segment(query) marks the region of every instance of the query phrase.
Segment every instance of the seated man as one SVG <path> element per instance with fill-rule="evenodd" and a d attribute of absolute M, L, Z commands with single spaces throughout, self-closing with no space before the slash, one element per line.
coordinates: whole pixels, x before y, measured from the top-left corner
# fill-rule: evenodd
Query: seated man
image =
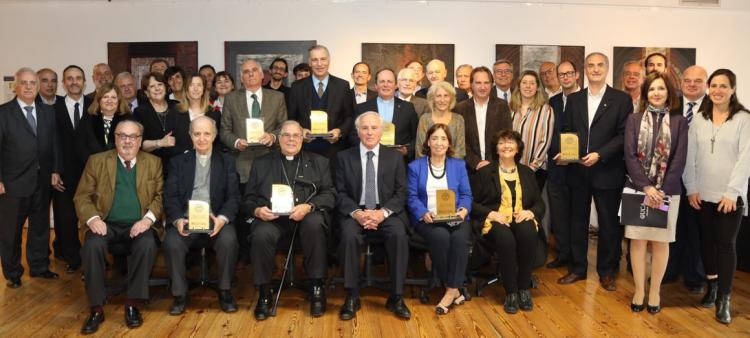
<path fill-rule="evenodd" d="M 88 160 L 77 189 L 74 199 L 78 218 L 85 221 L 89 228 L 81 253 L 85 277 L 85 286 L 91 310 L 81 329 L 81 334 L 95 333 L 104 318 L 102 306 L 107 296 L 105 284 L 107 251 L 111 244 L 119 243 L 129 246 L 127 286 L 127 300 L 125 306 L 125 323 L 130 328 L 142 326 L 142 318 L 138 308 L 149 296 L 149 277 L 157 254 L 156 233 L 151 227 L 161 218 L 163 181 L 161 159 L 140 150 L 143 126 L 134 120 L 124 120 L 117 125 L 115 132 L 115 149 L 93 155 Z"/>
<path fill-rule="evenodd" d="M 407 193 L 405 166 L 401 152 L 380 146 L 384 120 L 377 112 L 365 112 L 357 117 L 355 124 L 359 136 L 360 144 L 338 153 L 336 166 L 337 208 L 340 216 L 341 240 L 339 251 L 339 259 L 343 266 L 344 283 L 348 293 L 339 315 L 342 320 L 349 320 L 355 316 L 360 307 L 359 290 L 359 264 L 360 250 L 366 236 L 372 236 L 384 240 L 389 264 L 392 292 L 386 303 L 386 307 L 400 318 L 409 319 L 411 314 L 402 297 L 408 261 L 409 251 L 407 229 L 408 220 L 405 208 Z"/>
<path fill-rule="evenodd" d="M 233 222 L 237 213 L 239 193 L 235 163 L 231 156 L 220 151 L 213 151 L 213 143 L 217 135 L 216 121 L 206 116 L 199 116 L 190 123 L 190 135 L 195 149 L 172 158 L 164 192 L 165 208 L 167 228 L 163 246 L 171 281 L 171 291 L 175 298 L 169 312 L 172 316 L 184 313 L 188 301 L 185 258 L 190 247 L 200 244 L 200 239 L 207 237 L 216 253 L 219 275 L 219 305 L 224 312 L 237 312 L 237 306 L 230 289 L 238 252 L 238 244 Z M 209 203 L 211 212 L 210 216 L 214 229 L 208 234 L 188 233 L 188 204 L 191 199 Z"/>
<path fill-rule="evenodd" d="M 271 278 L 274 266 L 274 259 L 279 239 L 294 232 L 296 223 L 299 228 L 299 236 L 304 256 L 305 271 L 312 284 L 310 312 L 313 317 L 322 316 L 326 309 L 326 299 L 322 280 L 326 278 L 327 263 L 326 250 L 329 231 L 327 212 L 335 207 L 335 190 L 332 183 L 328 160 L 324 157 L 307 151 L 301 151 L 304 133 L 300 123 L 290 120 L 282 124 L 279 139 L 280 150 L 275 150 L 256 159 L 252 165 L 242 207 L 254 214 L 249 237 L 254 284 L 259 288 L 259 297 L 254 313 L 256 319 L 263 320 L 269 316 L 271 301 Z M 271 205 L 272 189 L 273 184 L 283 184 L 292 187 L 295 205 L 288 216 L 281 216 L 274 213 Z"/>

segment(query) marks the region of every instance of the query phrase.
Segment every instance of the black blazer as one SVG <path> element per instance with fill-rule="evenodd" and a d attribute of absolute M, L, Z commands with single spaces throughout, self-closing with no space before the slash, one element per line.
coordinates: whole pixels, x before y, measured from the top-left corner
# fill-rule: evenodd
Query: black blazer
<path fill-rule="evenodd" d="M 167 224 L 172 226 L 174 221 L 180 218 L 187 218 L 188 208 L 188 203 L 191 198 L 194 184 L 196 163 L 196 152 L 192 150 L 178 156 L 173 157 L 170 161 L 169 174 L 164 185 L 163 198 Z M 211 211 L 215 216 L 222 215 L 228 218 L 229 222 L 234 222 L 238 211 L 239 195 L 239 185 L 234 160 L 231 156 L 213 149 L 211 156 L 210 181 L 209 194 Z"/>
<path fill-rule="evenodd" d="M 395 143 L 401 145 L 407 145 L 407 150 L 406 159 L 410 160 L 414 158 L 414 150 L 417 130 L 419 119 L 413 104 L 400 99 L 394 96 L 394 109 L 392 121 L 396 127 L 395 136 Z M 355 118 L 364 113 L 370 111 L 378 112 L 377 97 L 361 104 L 357 105 L 356 110 Z M 350 144 L 359 144 L 360 142 L 357 131 L 353 128 L 349 136 Z"/>
<path fill-rule="evenodd" d="M 27 197 L 33 194 L 37 184 L 51 187 L 51 173 L 60 173 L 61 159 L 54 109 L 50 106 L 43 104 L 35 104 L 37 129 L 36 135 L 32 130 L 25 116 L 25 112 L 15 98 L 0 106 L 0 180 L 3 184 L 8 195 L 14 197 Z"/>
<path fill-rule="evenodd" d="M 35 99 L 35 103 L 40 104 L 45 104 L 43 100 L 42 99 L 41 94 L 38 94 L 36 98 Z M 54 95 L 56 96 L 55 103 L 59 102 L 60 100 L 64 100 L 64 97 L 59 95 Z M 50 105 L 53 106 L 55 105 Z"/>
<path fill-rule="evenodd" d="M 567 166 L 563 166 L 557 165 L 553 159 L 560 151 L 560 136 L 565 118 L 564 112 L 563 93 L 559 93 L 549 99 L 549 105 L 552 107 L 554 116 L 554 122 L 550 144 L 548 151 L 548 161 L 547 165 L 548 175 L 547 179 L 561 184 L 565 184 L 565 179 Z"/>
<path fill-rule="evenodd" d="M 378 154 L 377 176 L 378 196 L 381 208 L 386 208 L 394 213 L 389 217 L 397 217 L 403 221 L 405 225 L 410 224 L 405 209 L 408 193 L 406 181 L 405 165 L 400 152 L 386 147 L 380 146 Z M 337 203 L 340 218 L 348 218 L 352 212 L 360 208 L 360 199 L 362 195 L 363 175 L 363 170 L 360 157 L 360 144 L 337 153 L 336 177 Z"/>
<path fill-rule="evenodd" d="M 564 114 L 565 120 L 562 128 L 562 132 L 577 132 L 579 139 L 579 153 L 581 157 L 591 152 L 598 152 L 601 158 L 593 167 L 585 167 L 579 164 L 572 164 L 568 170 L 568 183 L 572 185 L 579 185 L 589 181 L 595 189 L 609 189 L 622 188 L 625 182 L 624 139 L 625 126 L 628 115 L 634 112 L 631 97 L 625 92 L 607 86 L 599 106 L 596 112 L 588 112 L 588 89 L 585 88 L 568 96 Z M 590 129 L 588 116 L 592 113 L 595 114 Z"/>
<path fill-rule="evenodd" d="M 694 119 L 698 114 L 698 112 L 704 111 L 707 103 L 709 99 L 708 95 L 706 94 L 703 99 L 700 106 L 697 106 L 693 108 Z M 684 102 L 685 98 L 684 95 L 680 95 L 679 97 L 678 95 L 679 101 L 679 106 L 681 110 L 682 108 L 682 116 L 686 116 L 687 111 L 687 107 L 684 107 Z"/>
<path fill-rule="evenodd" d="M 327 106 L 325 110 L 328 115 L 328 129 L 331 130 L 337 128 L 341 130 L 342 139 L 346 137 L 352 128 L 352 116 L 354 110 L 348 82 L 332 75 L 329 75 L 328 83 L 326 88 L 327 102 Z M 313 74 L 310 77 L 298 80 L 293 83 L 289 92 L 287 109 L 288 119 L 297 121 L 305 128 L 309 129 L 311 125 L 310 117 L 313 95 L 317 95 L 316 91 L 313 87 Z"/>
<path fill-rule="evenodd" d="M 176 114 L 178 114 L 174 101 L 168 101 L 168 106 L 164 125 L 163 125 L 149 100 L 138 106 L 133 113 L 133 118 L 141 123 L 144 127 L 144 131 L 142 137 L 142 141 L 153 140 L 157 140 L 163 138 L 168 132 L 172 132 L 175 137 L 174 130 Z M 163 167 L 166 173 L 168 166 L 168 159 L 173 156 L 184 152 L 185 148 L 180 151 L 177 146 L 172 147 L 156 149 L 151 153 L 163 159 Z"/>
<path fill-rule="evenodd" d="M 76 140 L 80 139 L 84 129 L 81 128 L 82 123 L 92 102 L 91 98 L 84 96 L 83 99 L 84 104 L 80 109 L 81 118 L 78 128 L 74 128 L 70 118 L 64 98 L 56 101 L 54 106 L 58 140 L 62 158 L 62 162 L 61 175 L 67 192 L 74 193 L 83 170 L 85 163 L 81 163 L 78 156 L 77 142 Z"/>
<path fill-rule="evenodd" d="M 487 106 L 487 112 L 485 120 L 485 149 L 484 158 L 491 162 L 496 152 L 493 143 L 493 137 L 496 132 L 503 130 L 512 130 L 512 125 L 510 111 L 507 104 L 501 99 L 490 97 Z M 474 100 L 467 100 L 457 104 L 454 110 L 463 117 L 465 124 L 465 133 L 466 153 L 465 160 L 471 172 L 474 171 L 477 165 L 482 159 L 477 124 Z"/>
<path fill-rule="evenodd" d="M 191 122 L 190 117 L 188 112 L 179 112 L 174 115 L 174 119 L 169 119 L 167 126 L 168 130 L 172 130 L 175 138 L 175 152 L 179 153 L 183 153 L 194 148 L 189 131 Z M 221 142 L 218 132 L 220 129 L 221 114 L 218 110 L 214 110 L 210 105 L 205 115 L 211 118 L 216 122 L 217 134 L 213 144 L 213 149 L 222 152 L 224 152 L 225 145 Z"/>
<path fill-rule="evenodd" d="M 470 176 L 470 183 L 473 194 L 473 199 L 471 213 L 471 218 L 482 222 L 486 219 L 488 214 L 493 211 L 497 211 L 500 205 L 502 192 L 498 170 L 498 162 L 492 160 L 490 164 L 480 169 L 477 174 Z M 542 197 L 536 182 L 535 173 L 527 166 L 517 163 L 522 196 L 522 208 L 533 212 L 538 222 L 544 217 L 545 207 Z"/>
<path fill-rule="evenodd" d="M 368 87 L 366 94 L 366 101 L 368 101 L 374 99 L 379 95 L 376 91 L 370 90 Z M 356 97 L 355 95 L 354 88 L 349 89 L 349 93 L 351 96 L 352 104 L 356 112 L 356 107 L 358 104 L 356 101 Z"/>
<path fill-rule="evenodd" d="M 457 87 L 454 87 L 454 88 L 456 92 L 456 103 L 461 102 L 470 98 L 465 90 L 462 89 Z M 424 98 L 426 99 L 430 86 L 422 88 L 421 89 L 414 94 L 414 95 L 418 97 Z"/>
<path fill-rule="evenodd" d="M 106 136 L 104 135 L 104 121 L 100 112 L 95 115 L 91 115 L 87 113 L 81 120 L 76 142 L 76 152 L 78 162 L 84 167 L 87 160 L 90 155 L 109 150 L 114 148 L 115 144 L 115 131 L 118 124 L 122 121 L 128 119 L 132 119 L 132 114 L 127 114 L 121 115 L 115 114 L 112 120 L 109 132 Z M 107 141 L 105 144 L 105 136 Z"/>

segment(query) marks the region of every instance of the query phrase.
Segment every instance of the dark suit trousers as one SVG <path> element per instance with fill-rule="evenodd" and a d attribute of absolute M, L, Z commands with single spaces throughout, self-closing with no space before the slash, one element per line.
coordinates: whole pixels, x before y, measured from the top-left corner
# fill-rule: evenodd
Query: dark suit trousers
<path fill-rule="evenodd" d="M 684 284 L 689 287 L 701 287 L 705 282 L 705 274 L 701 257 L 701 244 L 700 227 L 698 221 L 699 213 L 689 205 L 688 197 L 682 193 L 680 200 L 679 213 L 676 228 L 676 241 L 670 244 L 669 255 L 669 259 L 664 279 L 669 280 L 675 279 L 682 274 Z"/>
<path fill-rule="evenodd" d="M 89 230 L 85 236 L 85 241 L 81 251 L 83 271 L 86 277 L 85 282 L 86 291 L 89 299 L 90 306 L 103 306 L 107 293 L 105 284 L 106 272 L 106 257 L 110 244 L 121 243 L 128 247 L 127 268 L 127 299 L 145 300 L 149 298 L 149 278 L 157 253 L 156 235 L 153 229 L 148 229 L 134 238 L 129 237 L 130 225 L 107 223 L 107 232 L 105 236 L 98 235 Z"/>
<path fill-rule="evenodd" d="M 406 226 L 400 218 L 394 217 L 387 217 L 379 226 L 377 230 L 365 230 L 354 218 L 347 218 L 341 221 L 341 238 L 339 250 L 339 261 L 343 262 L 344 284 L 345 288 L 355 289 L 359 288 L 359 277 L 360 273 L 359 260 L 361 249 L 366 238 L 384 242 L 387 255 L 393 295 L 403 295 L 403 287 L 406 276 L 409 254 L 409 247 Z"/>
<path fill-rule="evenodd" d="M 525 221 L 520 223 L 513 222 L 508 226 L 495 222 L 486 236 L 489 239 L 497 253 L 504 287 L 507 293 L 516 292 L 520 289 L 529 289 L 531 286 L 531 278 L 536 251 L 537 246 L 538 236 L 536 227 L 532 221 Z"/>
<path fill-rule="evenodd" d="M 275 256 L 281 236 L 291 236 L 295 224 L 286 217 L 281 217 L 271 222 L 267 222 L 257 219 L 253 221 L 248 239 L 250 243 L 251 253 L 251 262 L 253 266 L 253 272 L 254 284 L 258 286 L 265 285 L 271 282 L 272 274 L 275 263 Z M 313 211 L 305 216 L 298 226 L 297 242 L 301 245 L 304 258 L 305 270 L 309 279 L 325 279 L 327 270 L 327 231 L 323 214 L 319 211 Z"/>
<path fill-rule="evenodd" d="M 23 226 L 28 218 L 28 225 L 26 249 L 26 256 L 29 267 L 30 273 L 35 274 L 49 270 L 49 185 L 41 185 L 45 188 L 38 187 L 30 197 L 11 197 L 6 194 L 0 195 L 0 256 L 2 256 L 2 264 L 3 274 L 6 279 L 19 278 L 23 275 L 24 269 L 21 263 Z"/>
<path fill-rule="evenodd" d="M 238 245 L 234 224 L 230 223 L 225 225 L 215 237 L 211 237 L 207 234 L 190 234 L 187 236 L 180 235 L 174 226 L 169 226 L 162 245 L 166 260 L 171 282 L 171 291 L 173 296 L 185 295 L 188 290 L 188 283 L 186 277 L 186 257 L 190 248 L 201 248 L 211 244 L 215 252 L 219 273 L 218 288 L 221 290 L 227 290 L 231 289 L 231 283 L 237 261 Z"/>
<path fill-rule="evenodd" d="M 54 215 L 54 224 L 55 240 L 53 243 L 55 253 L 62 256 L 67 263 L 74 266 L 80 265 L 81 261 L 80 252 L 81 247 L 78 230 L 78 220 L 76 216 L 73 198 L 75 191 L 74 187 L 67 186 L 65 192 L 60 192 L 56 190 L 52 189 L 52 195 Z"/>
<path fill-rule="evenodd" d="M 614 276 L 618 272 L 620 260 L 622 253 L 622 243 L 624 229 L 619 220 L 618 212 L 622 194 L 622 189 L 596 189 L 587 184 L 575 185 L 569 185 L 570 189 L 571 211 L 571 246 L 572 260 L 569 266 L 569 272 L 586 277 L 588 264 L 587 258 L 588 246 L 588 230 L 590 219 L 591 200 L 592 196 L 597 210 L 599 227 L 598 235 L 596 268 L 600 278 L 607 276 Z"/>
<path fill-rule="evenodd" d="M 237 226 L 233 227 L 235 228 L 236 236 L 239 240 L 238 242 L 239 246 L 238 255 L 238 259 L 241 259 L 241 264 L 245 264 L 250 257 L 250 249 L 249 242 L 245 239 L 247 239 L 250 233 L 250 225 L 246 221 L 250 216 L 240 207 L 236 216 L 236 220 Z M 243 183 L 239 182 L 239 188 L 240 196 L 244 196 L 247 183 Z"/>
<path fill-rule="evenodd" d="M 569 261 L 571 258 L 571 232 L 570 211 L 572 206 L 570 202 L 570 192 L 567 184 L 557 182 L 554 180 L 547 180 L 547 189 L 551 222 L 551 229 L 555 236 L 558 259 L 564 261 Z"/>
<path fill-rule="evenodd" d="M 465 221 L 451 228 L 445 223 L 428 224 L 421 221 L 416 227 L 417 233 L 424 238 L 427 244 L 433 264 L 441 281 L 449 288 L 456 288 L 463 287 L 469 255 L 469 241 L 471 237 L 471 227 L 469 221 Z"/>

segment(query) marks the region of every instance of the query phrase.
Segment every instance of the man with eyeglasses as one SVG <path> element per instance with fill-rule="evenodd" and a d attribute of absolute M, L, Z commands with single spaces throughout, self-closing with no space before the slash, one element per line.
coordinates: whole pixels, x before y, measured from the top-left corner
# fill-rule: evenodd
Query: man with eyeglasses
<path fill-rule="evenodd" d="M 85 287 L 90 307 L 90 313 L 83 323 L 81 334 L 95 333 L 104 319 L 103 305 L 107 297 L 105 281 L 108 249 L 112 245 L 118 244 L 128 247 L 127 298 L 125 304 L 125 322 L 128 328 L 140 327 L 143 321 L 139 308 L 149 297 L 149 277 L 156 257 L 157 245 L 154 224 L 161 219 L 163 178 L 161 159 L 146 152 L 139 151 L 142 143 L 143 125 L 133 120 L 123 120 L 117 126 L 115 132 L 115 149 L 92 155 L 88 160 L 74 198 L 77 215 L 89 227 L 81 252 L 85 277 Z"/>
<path fill-rule="evenodd" d="M 491 96 L 502 99 L 506 101 L 508 105 L 510 105 L 512 92 L 512 84 L 514 76 L 513 69 L 513 65 L 508 59 L 500 59 L 493 64 L 494 82 L 495 84 L 491 91 Z"/>
<path fill-rule="evenodd" d="M 550 61 L 542 62 L 539 68 L 539 73 L 543 86 L 548 97 L 550 98 L 562 92 L 562 88 L 558 79 L 556 68 L 556 64 Z"/>
<path fill-rule="evenodd" d="M 640 100 L 641 88 L 644 78 L 643 68 L 639 61 L 634 60 L 626 62 L 623 66 L 621 77 L 621 85 L 620 89 L 624 91 L 630 95 L 633 103 L 634 111 L 638 111 L 638 107 Z"/>
<path fill-rule="evenodd" d="M 285 86 L 285 80 L 288 75 L 288 65 L 287 61 L 283 58 L 278 57 L 274 59 L 269 67 L 269 71 L 271 75 L 271 80 L 263 88 L 272 89 L 278 91 L 284 94 L 285 99 L 287 98 L 291 87 Z"/>
<path fill-rule="evenodd" d="M 280 148 L 256 159 L 252 167 L 241 209 L 249 210 L 252 214 L 249 238 L 253 271 L 253 282 L 259 289 L 259 297 L 253 314 L 257 320 L 264 320 L 269 316 L 272 304 L 271 279 L 275 264 L 275 254 L 279 240 L 291 236 L 294 229 L 298 229 L 297 237 L 300 241 L 291 245 L 301 245 L 304 258 L 305 270 L 310 281 L 310 314 L 314 317 L 320 317 L 325 313 L 327 304 L 323 282 L 326 278 L 327 264 L 327 242 L 330 232 L 329 212 L 335 207 L 336 193 L 332 181 L 328 159 L 315 153 L 302 150 L 304 132 L 302 127 L 298 122 L 289 120 L 282 124 L 279 142 Z M 274 213 L 273 196 L 273 186 L 278 184 L 285 185 L 291 188 L 293 193 L 293 207 L 288 215 L 281 215 Z M 293 260 L 287 264 L 294 264 Z"/>
<path fill-rule="evenodd" d="M 413 95 L 419 89 L 416 71 L 410 68 L 403 68 L 398 72 L 397 83 L 398 88 L 395 96 L 404 101 L 412 103 L 419 118 L 423 114 L 430 112 L 430 109 L 426 99 Z"/>

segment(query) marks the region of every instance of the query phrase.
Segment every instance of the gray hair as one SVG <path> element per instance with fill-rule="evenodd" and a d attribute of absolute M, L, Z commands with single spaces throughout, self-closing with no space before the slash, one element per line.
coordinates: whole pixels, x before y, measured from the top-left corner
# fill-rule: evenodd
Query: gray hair
<path fill-rule="evenodd" d="M 374 111 L 368 111 L 358 116 L 355 120 L 355 129 L 359 129 L 361 122 L 361 120 L 365 117 L 370 116 L 374 116 L 379 122 L 381 126 L 384 126 L 385 121 L 379 113 Z"/>
<path fill-rule="evenodd" d="M 438 67 L 447 73 L 447 71 L 445 63 L 441 60 L 437 59 L 432 59 L 434 60 L 429 61 L 425 67 L 425 69 L 430 68 L 430 64 L 431 65 L 434 67 Z"/>
<path fill-rule="evenodd" d="M 403 68 L 398 72 L 397 79 L 398 80 L 406 78 L 415 78 L 416 76 L 415 72 L 412 69 L 408 68 Z"/>
<path fill-rule="evenodd" d="M 135 120 L 131 119 L 125 119 L 121 121 L 121 122 L 117 124 L 116 131 L 122 126 L 129 123 L 137 126 L 139 130 L 139 134 L 142 136 L 144 132 L 144 126 L 139 122 Z"/>
<path fill-rule="evenodd" d="M 280 134 L 282 129 L 283 130 L 286 127 L 291 125 L 292 126 L 296 126 L 301 131 L 303 131 L 303 127 L 297 121 L 293 120 L 285 120 L 281 125 L 279 129 Z"/>
<path fill-rule="evenodd" d="M 193 128 L 194 124 L 200 121 L 206 120 L 210 121 L 211 125 L 211 130 L 213 134 L 213 135 L 217 135 L 218 133 L 216 122 L 214 119 L 204 115 L 202 115 L 193 119 L 190 124 L 189 129 L 191 136 L 193 132 Z"/>
<path fill-rule="evenodd" d="M 37 73 L 31 68 L 29 67 L 23 67 L 19 69 L 18 69 L 15 74 L 15 81 L 18 81 L 19 76 L 24 73 L 29 73 L 33 74 L 35 78 L 39 78 L 38 77 Z"/>
<path fill-rule="evenodd" d="M 589 59 L 590 58 L 594 56 L 600 56 L 603 58 L 604 58 L 605 63 L 609 68 L 609 60 L 608 56 L 600 52 L 592 52 L 585 57 L 585 61 L 586 63 Z"/>
<path fill-rule="evenodd" d="M 118 73 L 114 79 L 114 81 L 112 82 L 116 83 L 120 80 L 128 77 L 132 79 L 135 83 L 135 77 L 130 72 L 124 71 L 125 72 Z"/>
<path fill-rule="evenodd" d="M 314 50 L 324 50 L 329 57 L 330 57 L 330 53 L 327 47 L 323 45 L 314 45 L 308 49 L 308 53 L 312 52 Z"/>
<path fill-rule="evenodd" d="M 514 65 L 507 59 L 497 59 L 493 64 L 493 68 L 498 65 L 501 64 L 507 64 L 510 66 L 510 70 L 513 71 L 514 69 Z"/>

